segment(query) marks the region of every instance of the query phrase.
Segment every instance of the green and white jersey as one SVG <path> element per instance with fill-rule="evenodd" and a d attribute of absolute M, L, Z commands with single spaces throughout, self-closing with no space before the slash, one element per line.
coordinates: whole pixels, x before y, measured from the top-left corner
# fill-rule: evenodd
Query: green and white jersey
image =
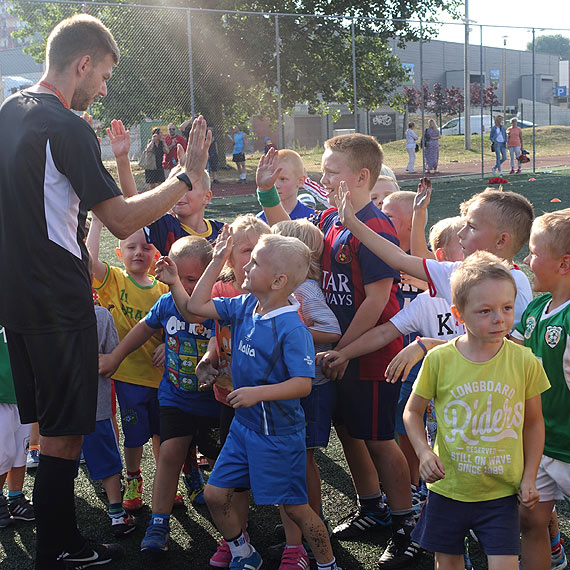
<path fill-rule="evenodd" d="M 0 403 L 16 404 L 16 398 L 14 390 L 13 381 L 9 356 L 6 338 L 6 333 L 4 327 L 0 324 Z"/>
<path fill-rule="evenodd" d="M 546 313 L 552 298 L 551 294 L 545 294 L 531 301 L 511 336 L 523 341 L 541 361 L 552 387 L 542 394 L 542 404 L 546 433 L 544 454 L 555 459 L 570 463 L 570 300 L 549 313 Z"/>

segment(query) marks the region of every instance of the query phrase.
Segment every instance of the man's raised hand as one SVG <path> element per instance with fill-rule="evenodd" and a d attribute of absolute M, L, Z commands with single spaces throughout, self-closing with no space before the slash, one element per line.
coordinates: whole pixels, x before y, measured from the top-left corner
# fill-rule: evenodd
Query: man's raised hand
<path fill-rule="evenodd" d="M 181 162 L 182 169 L 188 176 L 192 184 L 198 183 L 206 167 L 208 159 L 208 150 L 212 140 L 212 132 L 207 130 L 207 124 L 204 118 L 200 115 L 194 119 L 189 136 L 187 150 Z M 181 156 L 180 152 L 181 144 L 178 147 L 178 156 Z"/>

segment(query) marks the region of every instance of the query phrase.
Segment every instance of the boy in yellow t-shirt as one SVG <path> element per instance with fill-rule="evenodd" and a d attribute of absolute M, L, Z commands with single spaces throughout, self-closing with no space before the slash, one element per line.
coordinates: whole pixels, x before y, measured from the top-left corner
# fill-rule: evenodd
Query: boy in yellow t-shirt
<path fill-rule="evenodd" d="M 164 356 L 162 335 L 159 330 L 151 339 L 127 358 L 114 375 L 115 387 L 119 403 L 124 439 L 124 450 L 127 478 L 123 501 L 124 509 L 135 510 L 142 508 L 142 489 L 143 483 L 140 468 L 144 443 L 152 438 L 155 459 L 160 445 L 159 428 L 159 412 L 157 389 L 162 377 Z M 116 252 L 125 268 L 111 266 L 99 260 L 99 248 L 102 223 L 94 216 L 86 244 L 93 261 L 93 286 L 98 294 L 100 303 L 111 311 L 120 340 L 145 316 L 162 294 L 168 293 L 168 288 L 148 273 L 158 256 L 157 248 L 147 243 L 142 229 L 120 242 Z"/>
<path fill-rule="evenodd" d="M 480 251 L 469 256 L 451 276 L 452 304 L 451 310 L 455 319 L 466 326 L 466 334 L 429 352 L 425 358 L 404 413 L 404 420 L 409 437 L 420 461 L 420 475 L 428 484 L 428 498 L 412 537 L 420 546 L 435 553 L 435 567 L 441 570 L 463 568 L 464 535 L 473 528 L 487 557 L 490 570 L 517 570 L 520 538 L 517 497 L 523 505 L 530 508 L 540 500 L 535 482 L 544 443 L 544 426 L 540 396 L 550 385 L 540 362 L 530 351 L 505 338 L 513 326 L 516 286 L 508 266 L 491 253 Z M 428 445 L 423 424 L 423 415 L 430 398 L 434 399 L 438 428 L 434 450 Z"/>

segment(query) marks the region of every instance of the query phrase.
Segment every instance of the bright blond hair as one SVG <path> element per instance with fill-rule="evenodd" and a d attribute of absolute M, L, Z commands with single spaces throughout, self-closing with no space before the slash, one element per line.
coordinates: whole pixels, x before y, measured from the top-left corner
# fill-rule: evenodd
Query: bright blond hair
<path fill-rule="evenodd" d="M 320 283 L 321 279 L 321 260 L 324 244 L 324 236 L 321 230 L 307 219 L 300 219 L 296 220 L 289 220 L 276 223 L 271 229 L 272 233 L 285 236 L 297 238 L 309 248 L 311 255 L 311 260 L 307 276 L 307 279 L 311 279 Z"/>
<path fill-rule="evenodd" d="M 280 166 L 284 163 L 289 165 L 292 169 L 295 177 L 298 178 L 304 177 L 305 173 L 305 168 L 301 156 L 296 152 L 292 150 L 288 149 L 280 149 L 277 154 L 278 154 L 278 166 Z"/>
<path fill-rule="evenodd" d="M 457 236 L 457 234 L 464 224 L 463 219 L 459 216 L 454 217 L 445 218 L 437 222 L 430 228 L 429 239 L 431 250 L 434 254 L 439 249 L 444 249 L 451 241 L 452 237 Z"/>
<path fill-rule="evenodd" d="M 184 236 L 173 243 L 169 252 L 169 256 L 175 264 L 180 260 L 188 258 L 198 259 L 203 266 L 206 267 L 212 259 L 213 250 L 212 246 L 205 238 L 197 236 Z"/>
<path fill-rule="evenodd" d="M 551 253 L 556 256 L 562 256 L 570 253 L 570 209 L 568 208 L 545 214 L 536 218 L 532 226 L 532 233 L 540 233 Z"/>

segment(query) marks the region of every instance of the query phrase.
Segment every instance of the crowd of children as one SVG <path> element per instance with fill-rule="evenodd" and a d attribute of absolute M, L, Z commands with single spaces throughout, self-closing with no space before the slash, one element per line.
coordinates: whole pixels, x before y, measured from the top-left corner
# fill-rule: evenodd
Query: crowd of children
<path fill-rule="evenodd" d="M 152 515 L 141 543 L 142 552 L 167 552 L 172 507 L 184 502 L 177 488 L 181 472 L 192 502 L 205 502 L 222 539 L 210 560 L 210 566 L 249 570 L 261 568 L 263 555 L 280 557 L 279 570 L 308 569 L 312 557 L 320 569 L 339 569 L 330 540 L 353 538 L 374 528 L 391 527 L 391 536 L 377 564 L 380 569 L 412 567 L 423 551 L 435 552 L 435 569 L 456 570 L 465 568 L 465 538 L 477 539 L 491 569 L 562 570 L 567 564 L 558 529 L 548 534 L 556 502 L 570 496 L 570 209 L 535 217 L 531 203 L 518 193 L 487 189 L 460 205 L 459 216 L 438 221 L 424 240 L 432 184 L 422 179 L 417 193 L 401 191 L 393 178 L 381 174 L 383 151 L 374 138 L 357 134 L 334 137 L 325 143 L 321 183 L 331 207 L 321 212 L 297 199 L 307 177 L 300 155 L 268 146 L 255 175 L 262 212 L 240 216 L 228 225 L 204 217 L 212 195 L 207 172 L 166 215 L 118 243 L 117 255 L 124 269 L 101 262 L 98 250 L 103 225 L 94 214 L 86 243 L 90 254 L 99 338 L 99 386 L 96 431 L 84 439 L 83 452 L 90 476 L 104 483 L 112 532 L 119 538 L 136 530 L 135 512 L 142 507 L 141 457 L 150 439 L 156 463 L 152 495 Z M 0 484 L 8 483 L 8 498 L 0 493 L 0 528 L 17 520 L 34 521 L 33 506 L 22 491 L 31 426 L 20 425 L 5 345 L 0 335 L 0 421 L 7 440 L 0 450 Z M 332 426 L 340 438 L 357 496 L 357 507 L 332 530 L 321 497 L 321 478 L 314 450 L 327 447 Z M 279 505 L 285 540 L 270 552 L 256 552 L 247 532 L 250 493 L 257 504 Z M 124 195 L 137 193 L 128 163 L 129 135 L 119 121 L 109 131 Z M 512 260 L 528 241 L 532 283 Z M 123 439 L 122 458 L 113 419 L 115 392 L 119 405 Z M 196 453 L 204 455 L 212 470 L 205 487 Z M 123 456 L 126 469 L 122 491 Z"/>

